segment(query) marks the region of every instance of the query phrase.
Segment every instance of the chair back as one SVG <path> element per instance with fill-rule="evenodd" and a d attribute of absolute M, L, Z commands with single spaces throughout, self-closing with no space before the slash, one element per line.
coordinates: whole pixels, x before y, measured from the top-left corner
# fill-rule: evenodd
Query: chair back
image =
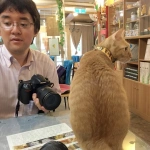
<path fill-rule="evenodd" d="M 66 75 L 65 84 L 69 84 L 68 85 L 70 84 L 70 79 L 71 73 L 73 62 L 72 60 L 65 60 L 63 65 L 66 69 Z"/>
<path fill-rule="evenodd" d="M 50 56 L 50 58 L 54 61 L 55 60 L 55 56 Z"/>
<path fill-rule="evenodd" d="M 80 60 L 80 56 L 77 56 L 73 55 L 72 57 L 71 55 L 73 62 L 79 62 Z"/>

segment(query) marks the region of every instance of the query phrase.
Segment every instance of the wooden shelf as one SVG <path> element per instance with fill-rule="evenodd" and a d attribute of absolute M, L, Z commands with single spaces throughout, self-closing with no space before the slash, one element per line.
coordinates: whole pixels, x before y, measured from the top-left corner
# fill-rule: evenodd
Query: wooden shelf
<path fill-rule="evenodd" d="M 136 21 L 127 21 L 126 24 L 130 23 L 139 22 L 139 20 L 134 20 Z"/>
<path fill-rule="evenodd" d="M 109 24 L 112 26 L 116 26 L 120 24 L 118 23 L 114 24 Z"/>
<path fill-rule="evenodd" d="M 140 16 L 141 20 L 143 18 L 150 17 L 150 15 L 143 15 L 145 16 Z"/>
<path fill-rule="evenodd" d="M 125 37 L 125 39 L 139 39 L 141 37 L 139 36 L 128 36 L 130 37 Z"/>
<path fill-rule="evenodd" d="M 135 6 L 137 7 L 133 7 L 126 9 L 124 10 L 127 11 L 139 8 L 141 6 Z"/>
<path fill-rule="evenodd" d="M 122 78 L 129 81 L 132 81 L 138 83 L 138 81 L 131 79 L 124 77 Z"/>
<path fill-rule="evenodd" d="M 140 62 L 150 62 L 150 60 L 139 59 Z"/>
<path fill-rule="evenodd" d="M 135 39 L 146 38 L 150 38 L 150 34 L 146 35 L 142 35 L 136 36 L 125 37 L 125 39 Z"/>
<path fill-rule="evenodd" d="M 127 64 L 136 65 L 138 65 L 138 62 L 132 61 L 131 62 L 127 62 Z"/>

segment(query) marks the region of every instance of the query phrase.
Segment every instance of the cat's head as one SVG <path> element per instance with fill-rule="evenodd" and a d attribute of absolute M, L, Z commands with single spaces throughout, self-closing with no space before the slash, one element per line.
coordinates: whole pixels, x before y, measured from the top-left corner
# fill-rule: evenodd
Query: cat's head
<path fill-rule="evenodd" d="M 113 34 L 103 41 L 100 45 L 106 48 L 111 51 L 112 54 L 115 59 L 120 61 L 122 62 L 126 62 L 130 60 L 131 58 L 131 52 L 129 43 L 125 40 L 124 35 L 124 31 L 125 30 L 121 29 L 119 30 Z"/>

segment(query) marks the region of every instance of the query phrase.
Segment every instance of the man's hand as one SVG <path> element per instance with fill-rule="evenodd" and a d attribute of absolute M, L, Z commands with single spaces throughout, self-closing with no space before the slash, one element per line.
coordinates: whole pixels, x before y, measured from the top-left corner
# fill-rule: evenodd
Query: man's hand
<path fill-rule="evenodd" d="M 43 112 L 47 113 L 49 112 L 50 111 L 44 108 L 44 107 L 40 105 L 39 99 L 37 98 L 37 94 L 35 93 L 33 93 L 32 97 L 35 104 L 38 108 L 40 110 L 45 111 Z"/>

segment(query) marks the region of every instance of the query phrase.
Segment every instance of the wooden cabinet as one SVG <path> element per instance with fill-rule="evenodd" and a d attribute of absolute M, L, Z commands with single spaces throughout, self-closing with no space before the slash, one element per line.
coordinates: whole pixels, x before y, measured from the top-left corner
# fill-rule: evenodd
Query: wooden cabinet
<path fill-rule="evenodd" d="M 124 87 L 126 91 L 129 102 L 129 106 L 131 111 L 137 114 L 143 118 L 148 121 L 150 121 L 150 84 L 144 84 L 140 82 L 141 74 L 140 70 L 142 62 L 150 63 L 150 58 L 146 60 L 145 61 L 145 56 L 147 44 L 148 39 L 150 39 L 150 0 L 118 0 L 118 1 L 108 8 L 108 35 L 110 35 L 120 28 L 124 28 L 125 30 L 125 37 L 128 42 L 132 45 L 137 45 L 137 50 L 135 51 L 133 57 L 136 53 L 136 60 L 133 60 L 127 63 L 125 67 L 127 68 L 128 67 L 134 69 L 134 70 L 137 75 L 136 80 L 133 76 L 129 79 L 127 78 L 125 70 L 123 72 L 123 77 L 124 75 L 123 81 Z M 143 11 L 143 9 L 145 10 L 147 11 Z M 118 17 L 117 19 L 115 18 Z"/>
<path fill-rule="evenodd" d="M 130 110 L 135 112 L 138 113 L 139 105 L 139 90 L 138 83 L 137 81 L 133 81 L 129 79 L 124 78 L 123 81 L 124 87 L 126 91 L 128 99 Z"/>
<path fill-rule="evenodd" d="M 124 15 L 123 10 L 123 0 L 118 0 L 118 1 L 114 3 L 115 4 L 109 7 L 108 8 L 108 35 L 110 35 L 117 31 L 119 28 L 123 28 L 124 24 L 123 15 Z"/>
<path fill-rule="evenodd" d="M 137 81 L 134 81 L 130 79 L 124 78 L 123 81 L 124 87 L 126 91 L 129 103 L 130 111 L 135 113 L 142 117 L 143 118 L 148 121 L 150 121 L 150 85 L 146 85 L 141 83 Z"/>
<path fill-rule="evenodd" d="M 138 94 L 139 99 L 139 103 L 138 106 L 139 104 L 138 111 L 139 113 L 141 117 L 142 117 L 148 121 L 150 121 L 150 85 L 146 85 L 141 83 L 139 83 L 139 94 L 138 92 L 139 96 Z"/>

